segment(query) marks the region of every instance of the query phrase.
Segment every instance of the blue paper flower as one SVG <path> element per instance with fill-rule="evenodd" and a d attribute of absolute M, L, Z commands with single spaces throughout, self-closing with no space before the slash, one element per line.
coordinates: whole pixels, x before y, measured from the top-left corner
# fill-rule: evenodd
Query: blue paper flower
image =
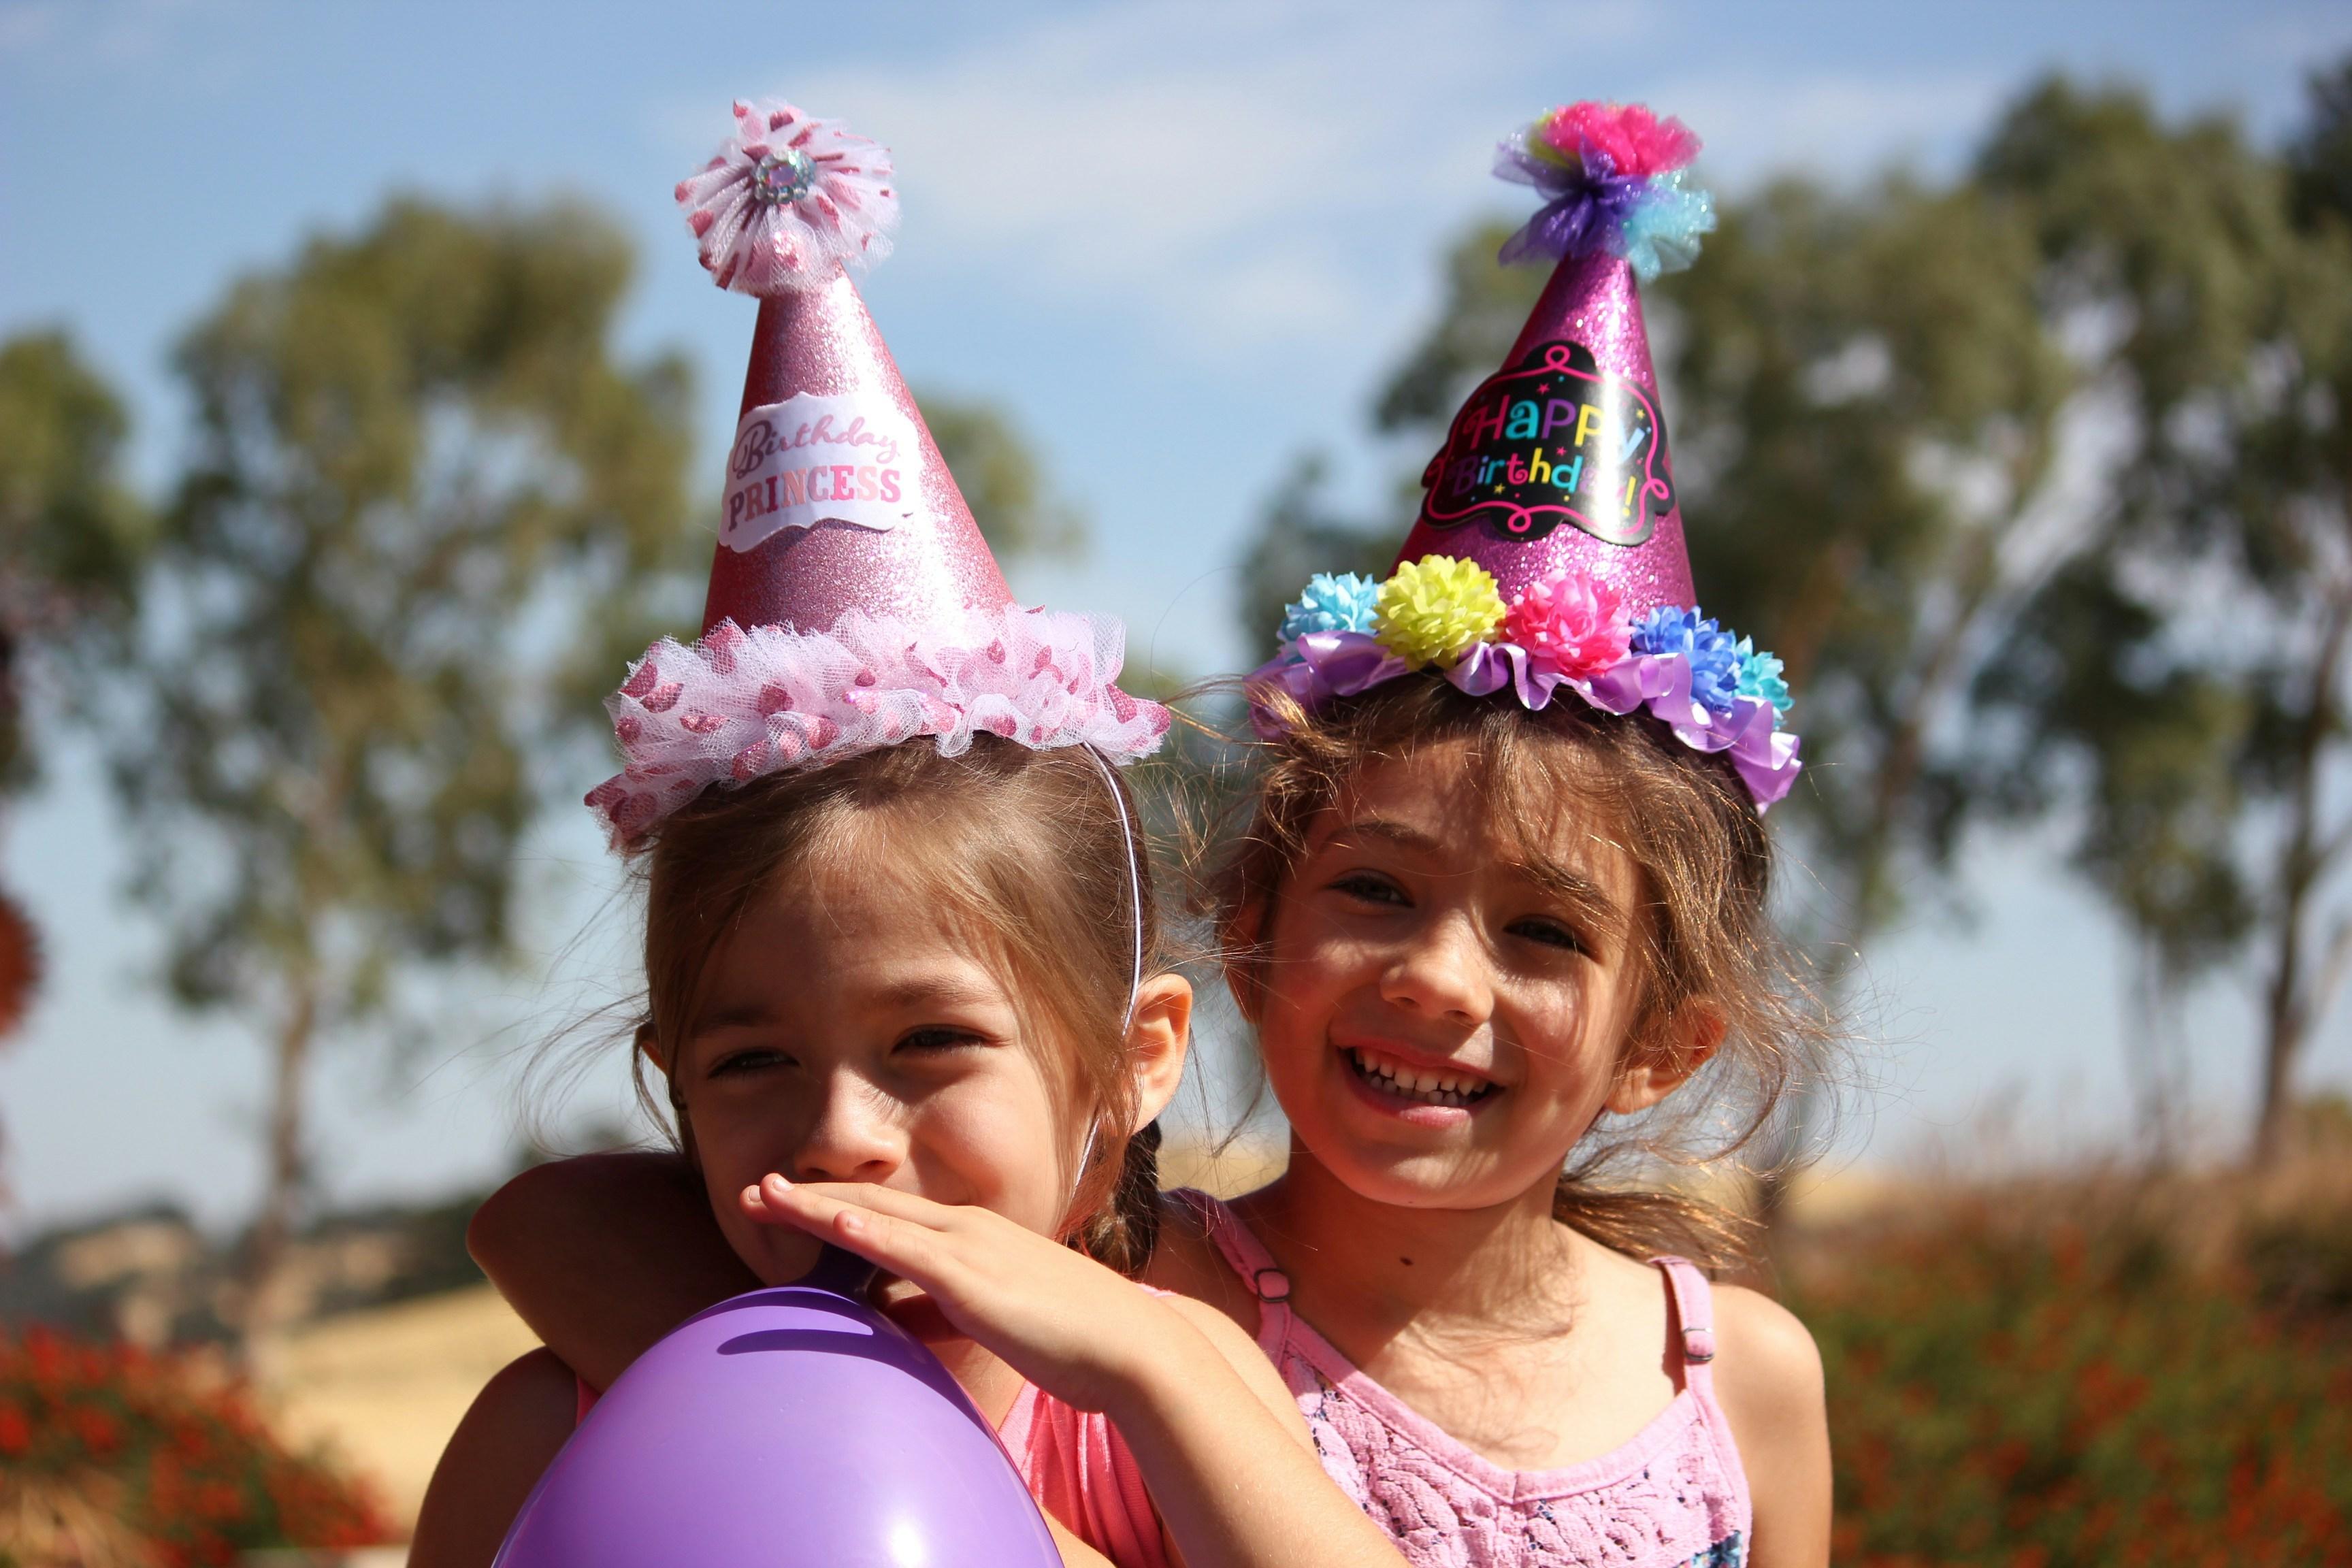
<path fill-rule="evenodd" d="M 1631 645 L 1633 653 L 1649 655 L 1682 655 L 1690 665 L 1693 698 L 1712 711 L 1729 713 L 1738 694 L 1744 657 L 1738 643 L 1711 618 L 1701 618 L 1696 609 L 1662 605 L 1636 623 Z"/>
<path fill-rule="evenodd" d="M 1349 631 L 1370 633 L 1373 628 L 1373 617 L 1381 584 L 1368 576 L 1352 574 L 1318 574 L 1311 578 L 1300 598 L 1287 605 L 1278 634 L 1285 644 L 1309 633 Z"/>
<path fill-rule="evenodd" d="M 1682 173 L 1676 172 L 1654 179 L 1623 217 L 1619 242 L 1640 279 L 1649 282 L 1664 272 L 1685 270 L 1694 263 L 1700 247 L 1700 236 L 1713 231 L 1717 224 L 1710 193 L 1685 185 Z"/>
<path fill-rule="evenodd" d="M 1774 729 L 1780 729 L 1791 704 L 1791 695 L 1783 676 L 1783 662 L 1769 651 L 1755 650 L 1749 638 L 1742 637 L 1736 646 L 1741 660 L 1738 681 L 1738 695 L 1769 702 L 1774 710 Z"/>

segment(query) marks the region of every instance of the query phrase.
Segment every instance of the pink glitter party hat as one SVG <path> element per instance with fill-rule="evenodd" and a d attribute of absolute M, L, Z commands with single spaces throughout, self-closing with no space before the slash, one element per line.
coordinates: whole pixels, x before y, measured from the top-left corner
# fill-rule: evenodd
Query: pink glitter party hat
<path fill-rule="evenodd" d="M 851 275 L 887 255 L 898 209 L 888 151 L 784 102 L 734 105 L 735 132 L 703 169 L 676 193 L 715 282 L 761 300 L 734 441 L 700 639 L 656 642 L 607 703 L 627 765 L 586 797 L 621 848 L 635 847 L 667 815 L 709 788 L 928 735 L 953 756 L 983 730 L 1037 748 L 1087 744 L 1119 762 L 1153 751 L 1170 722 L 1166 710 L 1118 689 L 1125 635 L 1118 622 L 1017 605 L 863 301 Z"/>
<path fill-rule="evenodd" d="M 1710 197 L 1683 182 L 1699 142 L 1685 125 L 1640 107 L 1585 102 L 1552 110 L 1498 145 L 1496 174 L 1538 189 L 1547 203 L 1503 247 L 1502 260 L 1554 259 L 1554 272 L 1501 369 L 1472 392 L 1424 472 L 1423 505 L 1387 581 L 1319 574 L 1286 613 L 1280 652 L 1252 676 L 1261 731 L 1278 730 L 1276 691 L 1309 710 L 1418 669 L 1434 668 L 1474 696 L 1510 689 L 1528 709 L 1545 708 L 1563 688 L 1612 714 L 1645 709 L 1696 751 L 1728 753 L 1760 810 L 1786 794 L 1799 768 L 1797 739 L 1780 727 L 1790 700 L 1778 661 L 1697 613 L 1664 416 L 1635 280 L 1689 265 L 1715 219 Z"/>
<path fill-rule="evenodd" d="M 1504 247 L 1504 260 L 1557 258 L 1552 276 L 1499 372 L 1470 395 L 1424 474 L 1425 499 L 1399 562 L 1440 553 L 1474 560 L 1489 569 L 1506 595 L 1579 571 L 1619 589 L 1633 614 L 1695 602 L 1662 407 L 1635 279 L 1688 264 L 1714 221 L 1710 198 L 1681 184 L 1699 142 L 1676 120 L 1661 121 L 1642 107 L 1584 103 L 1552 111 L 1498 147 L 1496 174 L 1532 184 L 1551 199 Z"/>

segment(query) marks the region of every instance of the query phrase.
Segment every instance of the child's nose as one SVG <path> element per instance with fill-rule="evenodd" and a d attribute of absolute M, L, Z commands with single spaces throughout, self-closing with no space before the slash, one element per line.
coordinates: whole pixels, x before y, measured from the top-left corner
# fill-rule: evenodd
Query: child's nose
<path fill-rule="evenodd" d="M 1485 946 L 1468 919 L 1450 917 L 1434 920 L 1421 929 L 1382 975 L 1381 993 L 1385 1001 L 1428 1016 L 1473 1024 L 1483 1023 L 1492 1011 L 1492 988 Z"/>
<path fill-rule="evenodd" d="M 883 1182 L 895 1173 L 904 1159 L 905 1139 L 892 1104 L 871 1086 L 847 1074 L 835 1074 L 829 1079 L 814 1120 L 789 1164 L 793 1181 Z"/>

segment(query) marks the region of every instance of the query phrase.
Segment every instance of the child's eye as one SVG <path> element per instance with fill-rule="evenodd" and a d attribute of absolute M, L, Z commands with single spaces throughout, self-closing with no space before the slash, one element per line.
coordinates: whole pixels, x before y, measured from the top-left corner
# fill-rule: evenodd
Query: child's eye
<path fill-rule="evenodd" d="M 772 1048 L 755 1047 L 734 1051 L 720 1058 L 710 1068 L 710 1076 L 714 1078 L 752 1073 L 776 1067 L 791 1065 L 793 1058 L 785 1053 Z"/>
<path fill-rule="evenodd" d="M 983 1043 L 982 1037 L 969 1029 L 942 1025 L 923 1026 L 911 1030 L 898 1040 L 896 1049 L 929 1053 L 953 1049 Z"/>
<path fill-rule="evenodd" d="M 1528 917 L 1514 922 L 1506 929 L 1511 934 L 1530 941 L 1580 953 L 1587 953 L 1591 950 L 1585 939 L 1572 928 L 1558 921 L 1538 917 Z"/>
<path fill-rule="evenodd" d="M 1388 878 L 1371 872 L 1352 872 L 1339 878 L 1330 884 L 1332 889 L 1360 901 L 1393 906 L 1408 906 L 1411 900 L 1403 889 Z"/>

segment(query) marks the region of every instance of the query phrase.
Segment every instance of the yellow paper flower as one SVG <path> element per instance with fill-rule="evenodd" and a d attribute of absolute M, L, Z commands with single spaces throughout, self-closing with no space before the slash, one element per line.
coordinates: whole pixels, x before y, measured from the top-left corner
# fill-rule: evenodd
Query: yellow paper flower
<path fill-rule="evenodd" d="M 1413 666 L 1452 667 L 1475 645 L 1490 637 L 1504 617 L 1506 607 L 1494 577 L 1475 562 L 1444 556 L 1431 556 L 1402 564 L 1380 589 L 1375 616 L 1375 636 L 1381 644 Z"/>

